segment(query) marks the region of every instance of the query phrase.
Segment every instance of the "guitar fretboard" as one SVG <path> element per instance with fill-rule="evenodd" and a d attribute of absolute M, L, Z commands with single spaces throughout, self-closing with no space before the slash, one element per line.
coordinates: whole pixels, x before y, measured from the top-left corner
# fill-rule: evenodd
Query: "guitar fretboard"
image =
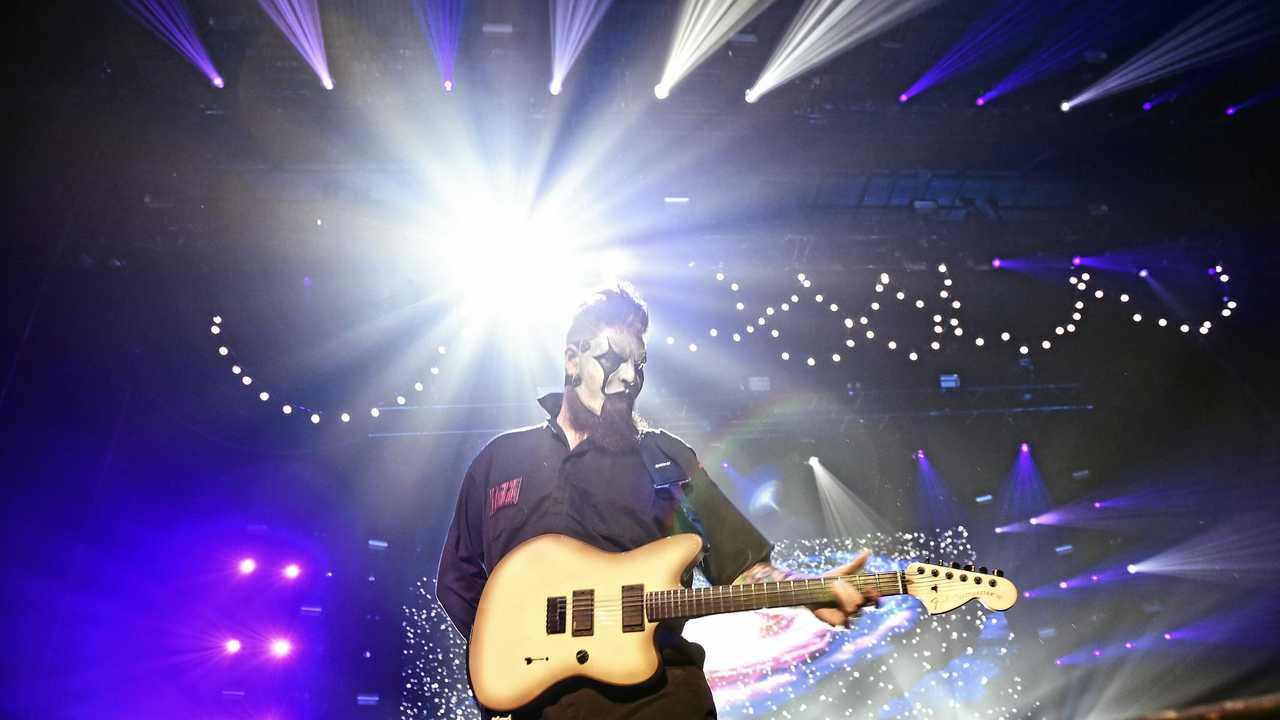
<path fill-rule="evenodd" d="M 905 585 L 902 573 L 896 572 L 862 574 L 840 578 L 830 577 L 688 589 L 684 588 L 646 592 L 644 599 L 646 617 L 651 621 L 675 619 L 690 619 L 707 615 L 801 605 L 832 605 L 836 601 L 832 587 L 835 580 L 844 580 L 861 592 L 872 590 L 882 596 L 903 594 Z"/>

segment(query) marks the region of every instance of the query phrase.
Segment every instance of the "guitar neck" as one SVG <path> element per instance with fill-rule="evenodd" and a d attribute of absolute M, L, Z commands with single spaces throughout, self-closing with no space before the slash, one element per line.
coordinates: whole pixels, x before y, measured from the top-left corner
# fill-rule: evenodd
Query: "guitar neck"
<path fill-rule="evenodd" d="M 830 577 L 688 589 L 682 588 L 644 593 L 646 615 L 650 621 L 689 619 L 710 615 L 778 607 L 836 605 L 836 599 L 832 586 L 836 580 L 843 580 L 861 592 L 873 591 L 882 596 L 905 594 L 905 584 L 902 572 L 861 574 L 839 578 Z"/>

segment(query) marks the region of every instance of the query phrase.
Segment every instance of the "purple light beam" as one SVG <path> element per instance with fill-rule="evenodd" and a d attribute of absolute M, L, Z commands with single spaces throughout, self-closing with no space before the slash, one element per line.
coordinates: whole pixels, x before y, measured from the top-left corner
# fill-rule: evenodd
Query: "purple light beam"
<path fill-rule="evenodd" d="M 948 79 L 998 57 L 1000 49 L 1028 32 L 1053 5 L 1031 0 L 1003 0 L 970 26 L 962 38 L 899 97 L 900 102 L 905 102 Z M 985 105 L 985 98 L 978 98 L 976 105 Z"/>
<path fill-rule="evenodd" d="M 431 49 L 437 65 L 445 91 L 450 93 L 454 88 L 455 68 L 462 30 L 465 4 L 463 0 L 411 0 L 421 30 Z"/>
<path fill-rule="evenodd" d="M 563 83 L 574 63 L 611 4 L 613 0 L 552 0 L 550 4 L 552 39 L 552 77 L 549 88 L 551 94 L 558 95 L 563 87 Z"/>
<path fill-rule="evenodd" d="M 203 73 L 214 87 L 220 89 L 224 87 L 224 81 L 212 61 L 198 34 L 185 4 L 182 0 L 123 0 L 124 8 L 146 27 Z"/>
<path fill-rule="evenodd" d="M 1234 103 L 1226 108 L 1225 114 L 1232 117 L 1241 111 L 1258 105 L 1267 102 L 1280 96 L 1280 86 L 1277 86 L 1238 103 Z"/>
<path fill-rule="evenodd" d="M 1058 24 L 1061 29 L 1052 40 L 1036 49 L 981 97 L 988 102 L 1075 66 L 1089 48 L 1108 43 L 1139 23 L 1137 21 L 1158 4 L 1134 3 L 1123 4 L 1118 10 L 1112 0 L 1094 0 L 1083 4 Z"/>
<path fill-rule="evenodd" d="M 331 90 L 335 87 L 328 68 L 320 17 L 316 0 L 258 0 L 259 6 L 272 20 L 317 75 L 325 89 Z"/>

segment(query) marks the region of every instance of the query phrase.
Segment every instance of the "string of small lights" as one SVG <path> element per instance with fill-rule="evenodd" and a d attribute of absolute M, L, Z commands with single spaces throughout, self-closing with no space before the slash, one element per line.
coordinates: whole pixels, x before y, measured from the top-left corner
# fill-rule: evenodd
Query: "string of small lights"
<path fill-rule="evenodd" d="M 927 346 L 905 348 L 905 356 L 911 363 L 918 362 L 925 350 L 936 352 L 943 350 L 947 342 L 966 337 L 966 327 L 962 318 L 963 303 L 954 290 L 955 282 L 946 263 L 935 266 L 940 282 L 936 300 L 913 296 L 904 288 L 896 288 L 888 272 L 880 272 L 874 283 L 875 299 L 869 301 L 858 316 L 843 316 L 843 350 L 834 347 L 829 356 L 831 364 L 839 364 L 844 358 L 842 352 L 857 348 L 860 340 L 867 346 L 879 345 L 892 353 L 903 347 L 893 333 L 878 331 L 874 319 L 891 302 L 901 303 L 929 317 L 933 332 Z M 1076 272 L 1083 261 L 1079 256 L 1071 260 L 1072 273 L 1067 280 L 1073 289 L 1068 319 L 1039 336 L 1019 337 L 1006 328 L 995 334 L 969 333 L 975 348 L 988 349 L 1003 345 L 1015 348 L 1019 356 L 1051 350 L 1057 339 L 1077 332 L 1083 324 L 1089 303 L 1100 304 L 1115 296 L 1122 306 L 1133 300 L 1127 292 L 1109 293 L 1096 285 L 1093 275 L 1087 271 Z M 801 293 L 813 292 L 813 301 L 838 317 L 841 306 L 813 287 L 813 280 L 802 272 L 796 275 L 797 290 L 775 305 L 764 306 L 754 322 L 747 321 L 743 328 L 747 336 L 768 328 L 768 336 L 777 341 L 783 337 L 782 330 L 772 323 L 777 312 L 788 312 L 802 302 Z M 1229 318 L 1239 305 L 1230 295 L 1230 277 L 1220 263 L 1208 269 L 1208 274 L 1218 281 L 1223 292 L 1217 314 Z M 752 312 L 741 298 L 742 286 L 722 271 L 714 272 L 715 283 L 726 286 L 734 298 L 732 307 L 749 318 Z M 1159 313 L 1153 322 L 1157 327 L 1175 329 L 1184 335 L 1192 332 L 1192 322 L 1179 322 Z M 1212 320 L 1204 319 L 1196 327 L 1199 335 L 1207 335 L 1213 327 Z M 1140 312 L 1133 312 L 1129 319 L 1136 325 L 1151 320 Z M 717 327 L 707 330 L 710 338 L 721 341 L 725 336 Z M 805 355 L 804 364 L 812 368 L 820 362 L 817 355 Z M 676 335 L 669 335 L 664 339 L 669 346 L 684 342 Z M 790 361 L 793 355 L 788 348 L 778 352 L 781 360 Z M 743 342 L 745 335 L 735 331 L 729 337 L 733 343 Z M 998 270 L 1008 264 L 998 258 L 991 260 L 993 269 Z M 1150 272 L 1144 268 L 1137 271 L 1138 277 L 1150 281 Z M 689 342 L 689 352 L 698 352 L 697 342 Z"/>
<path fill-rule="evenodd" d="M 297 415 L 308 419 L 311 424 L 318 425 L 330 415 L 327 411 L 313 408 L 295 401 L 290 401 L 279 404 L 280 413 L 287 416 Z M 234 375 L 239 376 L 242 386 L 249 387 L 254 384 L 254 380 L 245 370 L 233 349 L 226 344 L 220 344 L 216 350 L 219 356 L 231 362 L 230 370 Z M 381 405 L 374 405 L 369 408 L 369 415 L 375 419 L 381 416 L 383 408 L 393 406 L 405 406 L 408 402 L 409 390 L 402 394 L 397 394 L 392 402 Z M 208 332 L 216 338 L 222 339 L 224 331 L 222 315 L 214 315 Z M 344 409 L 336 414 L 337 420 L 344 424 L 351 423 L 352 414 Z M 272 402 L 272 393 L 263 388 L 258 394 L 258 399 L 263 403 Z M 411 386 L 413 392 L 421 393 L 425 391 L 427 385 L 421 380 L 417 380 Z M 439 365 L 431 365 L 427 371 L 430 376 L 438 376 L 441 371 Z M 447 355 L 447 345 L 439 345 L 436 352 L 441 356 Z"/>

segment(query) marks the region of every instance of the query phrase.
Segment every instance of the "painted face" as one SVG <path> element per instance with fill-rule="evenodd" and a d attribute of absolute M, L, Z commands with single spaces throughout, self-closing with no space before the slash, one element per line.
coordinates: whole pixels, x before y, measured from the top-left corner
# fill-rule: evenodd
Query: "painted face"
<path fill-rule="evenodd" d="M 638 334 L 618 328 L 607 328 L 589 340 L 568 348 L 566 352 L 566 369 L 569 376 L 580 378 L 578 384 L 572 388 L 584 406 L 597 416 L 601 414 L 606 397 L 621 397 L 629 395 L 629 404 L 633 402 L 643 386 L 644 378 L 643 368 L 647 357 L 644 341 Z"/>

